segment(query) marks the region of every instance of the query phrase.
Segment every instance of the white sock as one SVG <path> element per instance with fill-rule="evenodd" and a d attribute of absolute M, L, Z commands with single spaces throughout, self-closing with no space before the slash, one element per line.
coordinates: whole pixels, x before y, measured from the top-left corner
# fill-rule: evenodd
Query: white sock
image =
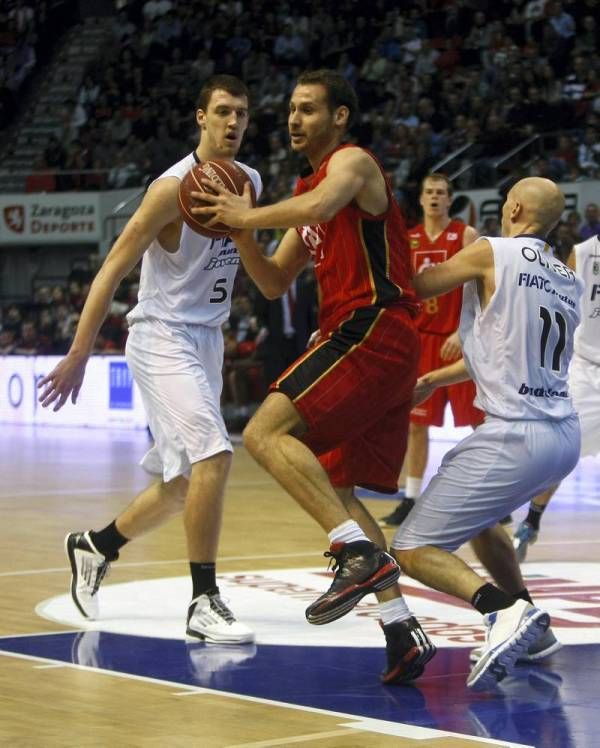
<path fill-rule="evenodd" d="M 420 496 L 423 479 L 421 478 L 412 477 L 408 476 L 406 479 L 405 488 L 405 497 L 408 498 L 416 499 Z"/>
<path fill-rule="evenodd" d="M 408 608 L 406 603 L 403 597 L 398 597 L 386 602 L 379 603 L 380 616 L 383 624 L 386 625 L 399 622 L 406 620 L 412 616 L 411 612 Z"/>
<path fill-rule="evenodd" d="M 355 520 L 347 520 L 328 533 L 330 543 L 344 543 L 356 541 L 367 541 L 369 540 Z"/>

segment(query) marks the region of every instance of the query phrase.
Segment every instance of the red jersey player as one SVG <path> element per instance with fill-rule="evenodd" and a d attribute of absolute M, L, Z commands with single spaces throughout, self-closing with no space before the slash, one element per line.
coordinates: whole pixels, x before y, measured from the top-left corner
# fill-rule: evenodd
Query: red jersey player
<path fill-rule="evenodd" d="M 328 533 L 331 545 L 326 555 L 334 557 L 336 573 L 331 588 L 305 611 L 309 622 L 322 625 L 347 613 L 366 593 L 375 592 L 379 598 L 388 658 L 383 682 L 397 682 L 417 678 L 435 650 L 400 595 L 394 561 L 384 550 L 385 540 L 378 525 L 352 491 L 355 484 L 395 493 L 405 450 L 412 392 L 418 368 L 419 338 L 413 319 L 418 310 L 410 283 L 412 275 L 406 229 L 386 177 L 375 157 L 363 148 L 341 142 L 357 109 L 356 95 L 346 80 L 335 72 L 322 70 L 302 74 L 291 96 L 288 123 L 292 149 L 306 156 L 312 170 L 298 181 L 294 197 L 271 206 L 250 209 L 249 193 L 239 198 L 218 187 L 216 196 L 198 195 L 212 204 L 195 212 L 215 215 L 213 219 L 241 229 L 288 228 L 273 257 L 265 256 L 249 230 L 234 235 L 243 263 L 262 292 L 269 298 L 280 296 L 312 257 L 320 293 L 320 340 L 279 377 L 244 432 L 244 443 L 251 454 Z"/>
<path fill-rule="evenodd" d="M 406 458 L 406 480 L 405 497 L 390 515 L 383 518 L 383 523 L 393 526 L 400 525 L 418 498 L 428 458 L 429 444 L 428 426 L 443 426 L 445 405 L 450 401 L 455 426 L 476 426 L 483 421 L 483 413 L 473 405 L 475 390 L 473 382 L 469 381 L 438 389 L 428 401 L 414 408 L 411 413 L 408 446 Z M 476 229 L 459 220 L 450 219 L 449 212 L 453 189 L 445 174 L 433 172 L 422 181 L 420 200 L 425 221 L 408 231 L 414 273 L 426 272 L 429 268 L 449 259 L 478 237 Z M 417 322 L 421 340 L 421 356 L 419 364 L 419 377 L 462 356 L 457 332 L 462 302 L 462 287 L 450 292 L 424 301 Z"/>

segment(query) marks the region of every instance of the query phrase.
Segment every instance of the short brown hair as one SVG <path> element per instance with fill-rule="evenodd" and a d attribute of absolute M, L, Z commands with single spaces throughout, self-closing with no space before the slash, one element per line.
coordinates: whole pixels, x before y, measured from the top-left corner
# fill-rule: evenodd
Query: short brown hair
<path fill-rule="evenodd" d="M 447 175 L 443 173 L 439 172 L 432 172 L 424 177 L 421 184 L 421 194 L 423 191 L 426 180 L 432 180 L 441 181 L 445 182 L 447 189 L 448 196 L 452 198 L 453 191 L 453 187 Z"/>
<path fill-rule="evenodd" d="M 233 96 L 249 98 L 249 92 L 247 87 L 242 80 L 234 76 L 226 74 L 219 74 L 210 77 L 206 80 L 201 89 L 198 98 L 196 108 L 206 111 L 212 95 L 215 90 L 223 90 Z"/>
<path fill-rule="evenodd" d="M 318 84 L 323 86 L 326 90 L 328 107 L 332 112 L 340 106 L 344 106 L 348 108 L 349 112 L 347 128 L 349 129 L 356 120 L 359 113 L 359 104 L 357 95 L 350 83 L 340 74 L 335 71 L 327 69 L 318 69 L 304 72 L 298 77 L 297 85 L 311 85 Z"/>

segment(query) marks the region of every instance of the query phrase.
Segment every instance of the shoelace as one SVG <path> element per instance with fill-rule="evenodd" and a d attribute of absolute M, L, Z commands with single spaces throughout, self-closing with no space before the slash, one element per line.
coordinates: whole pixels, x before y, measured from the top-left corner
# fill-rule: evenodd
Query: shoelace
<path fill-rule="evenodd" d="M 228 623 L 232 623 L 236 621 L 232 612 L 223 601 L 219 595 L 211 595 L 209 599 L 211 609 L 215 612 Z"/>
<path fill-rule="evenodd" d="M 325 558 L 330 558 L 327 571 L 332 570 L 335 574 L 342 564 L 341 558 L 341 554 L 337 555 L 329 551 L 327 551 L 323 554 Z"/>

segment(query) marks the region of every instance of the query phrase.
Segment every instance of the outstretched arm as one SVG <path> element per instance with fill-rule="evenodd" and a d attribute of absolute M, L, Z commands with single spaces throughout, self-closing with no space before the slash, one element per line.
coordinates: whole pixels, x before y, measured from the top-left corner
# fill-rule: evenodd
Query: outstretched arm
<path fill-rule="evenodd" d="M 428 399 L 437 388 L 468 381 L 471 377 L 466 368 L 463 357 L 457 361 L 447 366 L 429 372 L 418 379 L 413 392 L 413 396 L 412 405 L 416 406 Z"/>
<path fill-rule="evenodd" d="M 295 229 L 289 229 L 284 235 L 275 252 L 271 257 L 264 255 L 262 246 L 255 240 L 253 231 L 237 231 L 232 236 L 240 255 L 244 267 L 263 295 L 269 299 L 277 298 L 285 293 L 288 288 L 310 259 L 310 254 Z"/>
<path fill-rule="evenodd" d="M 458 252 L 450 259 L 421 272 L 413 278 L 413 285 L 420 299 L 441 295 L 458 287 L 470 280 L 479 280 L 493 283 L 494 277 L 494 262 L 492 248 L 487 239 L 479 239 Z"/>
<path fill-rule="evenodd" d="M 163 179 L 153 185 L 113 246 L 93 282 L 84 306 L 70 350 L 54 369 L 37 384 L 42 391 L 38 398 L 44 408 L 54 403 L 54 411 L 59 410 L 70 396 L 72 403 L 76 402 L 84 378 L 85 368 L 99 330 L 107 314 L 115 292 L 120 282 L 137 264 L 146 249 L 162 228 L 178 218 L 177 199 L 178 182 L 174 179 Z"/>

